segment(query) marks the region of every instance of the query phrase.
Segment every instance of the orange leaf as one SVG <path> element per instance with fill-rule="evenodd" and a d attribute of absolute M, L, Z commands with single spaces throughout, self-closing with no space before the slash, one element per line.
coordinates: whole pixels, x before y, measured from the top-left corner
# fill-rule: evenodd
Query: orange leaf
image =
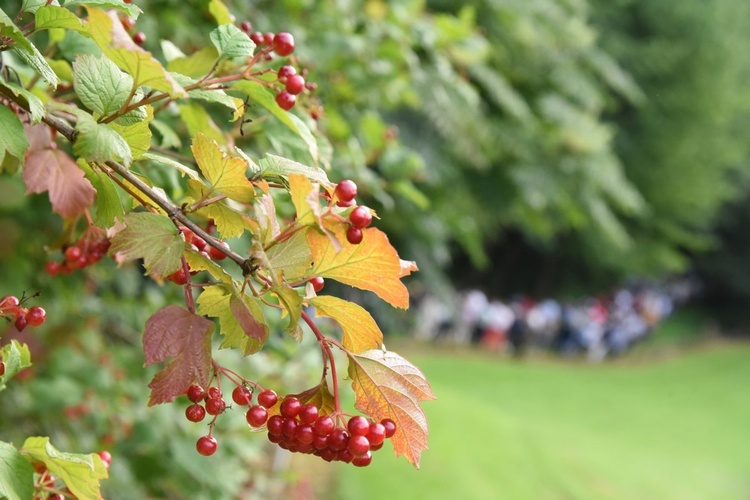
<path fill-rule="evenodd" d="M 409 305 L 409 295 L 407 289 L 400 279 L 404 272 L 401 261 L 396 251 L 391 245 L 386 234 L 375 228 L 363 229 L 363 240 L 359 245 L 345 244 L 338 253 L 328 237 L 312 229 L 308 231 L 308 240 L 312 252 L 314 265 L 309 275 L 330 278 L 361 289 L 374 292 L 381 298 L 395 307 L 407 309 Z M 332 228 L 335 238 L 341 241 L 346 241 L 346 229 L 344 225 L 337 225 Z"/>
<path fill-rule="evenodd" d="M 420 401 L 436 399 L 430 386 L 422 372 L 398 354 L 381 350 L 372 350 L 359 354 L 347 353 L 350 359 L 349 373 L 356 396 L 355 408 L 379 421 L 388 417 L 396 423 L 396 432 L 392 438 L 392 442 L 396 456 L 405 455 L 407 459 L 418 468 L 422 451 L 427 450 L 428 425 L 425 413 L 420 405 Z"/>
<path fill-rule="evenodd" d="M 369 312 L 357 304 L 332 296 L 315 296 L 309 303 L 316 308 L 318 316 L 329 317 L 338 323 L 343 332 L 342 344 L 348 350 L 355 353 L 361 352 L 371 349 L 379 349 L 383 342 L 383 334 Z"/>
<path fill-rule="evenodd" d="M 96 191 L 88 179 L 84 178 L 84 173 L 72 159 L 63 151 L 56 149 L 40 149 L 28 155 L 26 161 L 23 172 L 23 177 L 28 193 L 41 193 L 47 191 L 54 211 L 65 217 L 74 217 L 83 213 L 94 201 Z"/>

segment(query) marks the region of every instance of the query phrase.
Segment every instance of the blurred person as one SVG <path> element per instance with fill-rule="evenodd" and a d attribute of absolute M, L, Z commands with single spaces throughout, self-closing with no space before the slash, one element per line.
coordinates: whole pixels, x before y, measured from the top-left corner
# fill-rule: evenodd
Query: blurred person
<path fill-rule="evenodd" d="M 506 342 L 508 330 L 515 320 L 515 315 L 512 309 L 498 299 L 494 299 L 489 304 L 481 318 L 481 323 L 483 327 L 481 341 L 481 345 L 486 348 L 492 350 L 499 350 Z"/>

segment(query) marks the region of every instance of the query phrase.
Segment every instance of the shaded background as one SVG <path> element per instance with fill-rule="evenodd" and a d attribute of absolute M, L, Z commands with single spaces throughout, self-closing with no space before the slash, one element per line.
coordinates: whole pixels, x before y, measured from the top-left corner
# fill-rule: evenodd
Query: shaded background
<path fill-rule="evenodd" d="M 264 2 L 227 2 L 239 21 L 250 20 L 257 31 L 292 31 L 301 65 L 308 68 L 324 110 L 318 123 L 321 151 L 330 151 L 331 179 L 355 178 L 363 201 L 382 215 L 376 225 L 388 233 L 402 257 L 418 261 L 421 271 L 408 283 L 416 297 L 427 290 L 450 303 L 460 291 L 474 286 L 495 297 L 574 298 L 604 293 L 632 278 L 664 279 L 686 273 L 701 279 L 703 295 L 654 334 L 651 342 L 617 362 L 595 367 L 538 356 L 522 364 L 466 348 L 424 346 L 408 341 L 415 315 L 394 312 L 366 295 L 357 297 L 379 318 L 392 344 L 425 370 L 439 399 L 425 406 L 431 422 L 431 445 L 420 472 L 381 451 L 368 471 L 292 460 L 266 447 L 265 437 L 249 435 L 241 418 L 220 420 L 221 452 L 208 461 L 192 452 L 201 429 L 184 421 L 182 405 L 146 409 L 146 384 L 152 374 L 141 367 L 140 332 L 147 318 L 160 306 L 179 301 L 180 291 L 144 280 L 138 267 L 116 270 L 110 261 L 70 276 L 48 277 L 41 271 L 49 257 L 46 249 L 67 231 L 42 196 L 25 197 L 20 176 L 0 176 L 0 295 L 41 289 L 50 321 L 24 338 L 34 348 L 35 369 L 2 395 L 1 437 L 17 442 L 24 435 L 50 434 L 58 448 L 84 452 L 107 448 L 115 455 L 105 498 L 272 498 L 286 493 L 305 498 L 439 498 L 461 494 L 467 498 L 746 498 L 750 493 L 749 437 L 748 346 L 723 340 L 727 334 L 746 337 L 750 281 L 748 228 L 750 136 L 750 4 L 742 0 L 616 0 L 334 1 L 278 0 Z M 160 39 L 168 39 L 187 54 L 204 45 L 214 23 L 203 0 L 134 0 L 145 12 L 136 27 L 147 34 L 146 48 L 161 57 Z M 298 390 L 315 378 L 317 353 L 278 337 L 261 356 L 242 362 L 260 378 Z M 309 162 L 305 147 L 274 120 L 256 120 L 237 143 L 252 156 L 272 152 Z M 230 130 L 223 113 L 212 113 L 217 129 Z M 164 176 L 162 183 L 175 190 L 180 180 Z M 79 47 L 60 47 L 72 59 Z"/>

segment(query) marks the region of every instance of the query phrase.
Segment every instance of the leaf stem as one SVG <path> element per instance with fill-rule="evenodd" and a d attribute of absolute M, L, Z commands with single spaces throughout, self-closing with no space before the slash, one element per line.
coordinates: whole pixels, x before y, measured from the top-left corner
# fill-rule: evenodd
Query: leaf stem
<path fill-rule="evenodd" d="M 187 282 L 184 287 L 184 294 L 186 305 L 188 309 L 191 313 L 195 314 L 195 303 L 191 283 L 191 277 L 189 267 L 186 260 L 183 255 L 182 259 L 182 268 L 186 276 Z"/>
<path fill-rule="evenodd" d="M 324 336 L 306 312 L 302 311 L 301 316 L 313 332 L 318 340 L 322 350 L 328 358 L 330 365 L 333 388 L 333 392 L 335 405 L 335 413 L 338 414 L 342 413 L 340 402 L 338 380 L 336 366 L 333 354 L 328 343 L 332 340 Z"/>

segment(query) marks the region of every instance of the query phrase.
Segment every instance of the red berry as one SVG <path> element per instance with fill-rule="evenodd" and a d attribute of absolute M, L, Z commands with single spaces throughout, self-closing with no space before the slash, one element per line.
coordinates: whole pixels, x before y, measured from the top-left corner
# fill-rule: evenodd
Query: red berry
<path fill-rule="evenodd" d="M 218 415 L 223 412 L 224 412 L 226 408 L 226 404 L 224 400 L 220 398 L 210 398 L 206 401 L 205 406 L 206 412 L 211 415 Z"/>
<path fill-rule="evenodd" d="M 186 408 L 186 417 L 189 421 L 194 422 L 198 422 L 202 421 L 205 417 L 206 411 L 202 405 L 196 403 L 191 405 Z"/>
<path fill-rule="evenodd" d="M 279 444 L 282 440 L 283 439 L 281 435 L 271 434 L 270 433 L 267 435 L 269 441 L 275 444 Z"/>
<path fill-rule="evenodd" d="M 334 460 L 337 456 L 337 450 L 335 450 L 328 448 L 329 449 L 322 450 L 321 455 L 320 455 L 325 461 L 330 462 Z"/>
<path fill-rule="evenodd" d="M 8 295 L 0 299 L 0 315 L 14 316 L 18 315 L 20 302 L 16 296 Z"/>
<path fill-rule="evenodd" d="M 381 424 L 384 426 L 385 430 L 385 436 L 386 438 L 390 438 L 395 434 L 396 430 L 396 425 L 394 421 L 390 419 L 382 419 Z"/>
<path fill-rule="evenodd" d="M 293 66 L 289 65 L 285 65 L 278 69 L 277 78 L 284 83 L 285 83 L 287 79 L 291 76 L 296 74 L 296 70 Z"/>
<path fill-rule="evenodd" d="M 223 397 L 223 393 L 216 387 L 214 386 L 210 386 L 207 392 L 207 398 L 214 399 L 220 399 Z"/>
<path fill-rule="evenodd" d="M 286 83 L 286 90 L 291 94 L 295 95 L 299 94 L 304 90 L 305 86 L 305 79 L 300 75 L 294 75 L 288 76 Z"/>
<path fill-rule="evenodd" d="M 315 421 L 314 428 L 316 434 L 323 436 L 327 436 L 333 431 L 335 427 L 335 423 L 331 416 L 324 415 L 326 416 L 321 416 Z"/>
<path fill-rule="evenodd" d="M 248 33 L 252 30 L 252 26 L 250 22 L 248 21 L 243 21 L 240 26 L 241 31 Z"/>
<path fill-rule="evenodd" d="M 280 408 L 280 412 L 283 417 L 290 418 L 295 418 L 299 413 L 302 405 L 299 400 L 295 397 L 286 397 L 281 404 Z"/>
<path fill-rule="evenodd" d="M 339 207 L 346 208 L 357 205 L 356 204 L 356 202 L 354 199 L 347 201 L 338 200 L 335 204 Z"/>
<path fill-rule="evenodd" d="M 110 464 L 112 460 L 112 456 L 110 452 L 109 452 L 105 450 L 98 452 L 98 455 L 102 460 L 104 462 L 107 464 Z"/>
<path fill-rule="evenodd" d="M 354 199 L 357 195 L 357 186 L 352 180 L 346 179 L 338 183 L 335 189 L 334 193 L 337 199 L 346 202 Z"/>
<path fill-rule="evenodd" d="M 375 444 L 371 443 L 370 447 L 370 451 L 376 451 L 382 448 L 384 444 L 382 441 L 381 443 L 377 444 Z"/>
<path fill-rule="evenodd" d="M 309 280 L 312 285 L 315 292 L 317 293 L 321 291 L 324 287 L 325 283 L 324 278 L 320 277 L 314 277 Z"/>
<path fill-rule="evenodd" d="M 190 401 L 194 403 L 197 403 L 204 400 L 206 394 L 204 390 L 200 385 L 195 384 L 190 386 L 187 392 L 187 396 Z"/>
<path fill-rule="evenodd" d="M 329 448 L 337 451 L 346 448 L 349 438 L 349 433 L 345 430 L 341 428 L 335 428 L 328 437 L 328 444 Z"/>
<path fill-rule="evenodd" d="M 337 460 L 347 463 L 351 463 L 354 458 L 355 458 L 352 454 L 348 449 L 342 449 L 344 450 L 340 450 L 337 454 Z"/>
<path fill-rule="evenodd" d="M 296 101 L 296 96 L 292 95 L 288 91 L 284 90 L 277 94 L 275 99 L 278 105 L 283 109 L 287 111 L 291 109 L 294 105 Z"/>
<path fill-rule="evenodd" d="M 349 440 L 347 445 L 347 449 L 351 452 L 354 457 L 359 457 L 365 455 L 370 449 L 370 445 L 369 441 L 365 436 L 359 435 L 353 435 Z"/>
<path fill-rule="evenodd" d="M 238 405 L 242 406 L 246 406 L 251 404 L 252 396 L 252 391 L 248 387 L 242 386 L 236 386 L 232 393 L 232 398 L 234 402 Z"/>
<path fill-rule="evenodd" d="M 363 206 L 358 206 L 351 212 L 349 216 L 349 220 L 354 227 L 361 229 L 368 227 L 372 221 L 372 215 L 370 211 L 367 207 Z"/>
<path fill-rule="evenodd" d="M 225 259 L 228 256 L 223 251 L 218 249 L 213 246 L 209 246 L 208 252 L 211 259 L 218 261 Z"/>
<path fill-rule="evenodd" d="M 361 229 L 354 227 L 349 227 L 346 234 L 348 242 L 355 245 L 361 243 L 363 239 L 363 233 Z"/>
<path fill-rule="evenodd" d="M 133 35 L 133 42 L 138 45 L 141 46 L 145 43 L 146 39 L 146 35 L 142 32 L 139 32 Z"/>
<path fill-rule="evenodd" d="M 53 493 L 55 494 L 51 494 L 46 498 L 49 500 L 65 500 L 65 498 L 63 494 L 59 493 Z M 106 463 L 105 466 L 106 468 Z"/>
<path fill-rule="evenodd" d="M 308 424 L 304 424 L 297 427 L 296 438 L 299 443 L 312 445 L 315 437 L 315 434 L 312 426 Z"/>
<path fill-rule="evenodd" d="M 263 34 L 263 41 L 264 45 L 272 46 L 274 38 L 274 33 L 270 32 L 266 32 L 268 33 Z"/>
<path fill-rule="evenodd" d="M 384 426 L 380 423 L 374 422 L 370 424 L 369 432 L 367 434 L 367 438 L 371 445 L 377 445 L 382 444 L 385 439 L 386 434 L 386 430 Z"/>
<path fill-rule="evenodd" d="M 352 464 L 358 467 L 364 467 L 369 466 L 372 460 L 372 455 L 369 451 L 364 455 L 359 457 L 355 457 L 352 461 Z"/>
<path fill-rule="evenodd" d="M 278 399 L 277 394 L 273 390 L 267 389 L 261 392 L 258 396 L 258 404 L 266 408 L 271 408 L 277 403 Z"/>
<path fill-rule="evenodd" d="M 188 281 L 188 277 L 184 269 L 184 267 L 180 267 L 180 269 L 174 273 L 166 277 L 166 279 L 178 285 L 185 285 Z"/>
<path fill-rule="evenodd" d="M 328 447 L 328 436 L 326 435 L 320 435 L 316 433 L 315 438 L 314 436 L 313 444 L 314 448 L 320 450 L 324 449 Z"/>
<path fill-rule="evenodd" d="M 365 417 L 359 416 L 355 416 L 350 418 L 348 422 L 347 427 L 350 433 L 354 436 L 366 436 L 370 429 L 370 423 Z"/>
<path fill-rule="evenodd" d="M 62 265 L 60 262 L 54 261 L 50 261 L 45 264 L 45 270 L 49 276 L 55 276 L 60 273 L 61 267 L 62 269 Z"/>
<path fill-rule="evenodd" d="M 312 82 L 308 82 L 305 84 L 305 88 L 311 91 L 315 91 L 316 90 L 318 86 L 316 83 Z"/>
<path fill-rule="evenodd" d="M 16 319 L 15 322 L 15 328 L 20 332 L 24 330 L 28 324 L 28 322 L 25 314 L 21 314 L 19 311 L 19 314 Z"/>
<path fill-rule="evenodd" d="M 2 377 L 5 373 L 5 363 L 2 361 L 0 361 L 0 377 Z"/>
<path fill-rule="evenodd" d="M 67 248 L 64 253 L 66 261 L 69 263 L 77 262 L 81 258 L 82 254 L 82 249 L 74 245 Z"/>
<path fill-rule="evenodd" d="M 294 51 L 295 47 L 294 38 L 290 33 L 286 32 L 282 32 L 277 34 L 273 37 L 272 42 L 268 42 L 273 44 L 273 48 L 276 53 L 281 56 L 286 56 L 291 55 Z"/>
<path fill-rule="evenodd" d="M 198 452 L 202 455 L 207 456 L 213 455 L 216 451 L 218 447 L 218 443 L 216 439 L 212 436 L 203 436 L 197 441 L 196 448 Z"/>
<path fill-rule="evenodd" d="M 294 418 L 284 418 L 282 429 L 282 433 L 286 436 L 291 438 L 295 437 L 297 430 L 300 425 L 298 421 Z"/>
<path fill-rule="evenodd" d="M 319 411 L 315 405 L 311 404 L 305 404 L 300 407 L 298 415 L 300 421 L 304 424 L 311 424 L 315 423 L 318 417 Z"/>
<path fill-rule="evenodd" d="M 258 32 L 255 32 L 250 35 L 250 39 L 254 42 L 256 46 L 262 46 L 264 43 L 264 38 L 262 33 Z"/>
<path fill-rule="evenodd" d="M 123 27 L 126 31 L 130 31 L 134 28 L 135 24 L 135 20 L 129 16 L 125 16 L 120 18 L 120 21 Z"/>
<path fill-rule="evenodd" d="M 253 427 L 259 427 L 265 424 L 268 418 L 268 412 L 263 406 L 257 405 L 250 407 L 246 414 L 246 419 L 248 424 Z"/>
<path fill-rule="evenodd" d="M 267 428 L 270 435 L 282 436 L 283 432 L 283 428 L 284 418 L 279 415 L 274 415 L 269 418 L 267 422 Z"/>
<path fill-rule="evenodd" d="M 26 317 L 28 324 L 34 327 L 41 326 L 45 322 L 46 318 L 46 311 L 42 307 L 38 306 L 32 306 L 28 311 Z"/>

